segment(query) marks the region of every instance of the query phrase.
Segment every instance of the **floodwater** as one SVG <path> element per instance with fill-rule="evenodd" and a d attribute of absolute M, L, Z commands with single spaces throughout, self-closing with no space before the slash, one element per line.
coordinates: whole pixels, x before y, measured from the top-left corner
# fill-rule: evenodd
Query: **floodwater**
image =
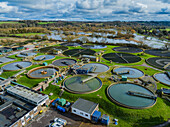
<path fill-rule="evenodd" d="M 140 45 L 140 44 L 134 41 L 129 41 L 122 39 L 111 39 L 106 37 L 109 36 L 115 36 L 115 35 L 107 33 L 100 33 L 94 32 L 93 34 L 91 33 L 79 32 L 77 33 L 73 32 L 69 32 L 72 33 L 73 35 L 77 35 L 81 36 L 73 41 L 78 40 L 79 40 L 83 42 L 83 43 L 87 43 L 86 42 L 85 40 L 89 39 L 88 40 L 94 43 L 96 42 L 101 43 L 105 43 L 116 44 L 120 43 L 125 44 L 131 44 Z M 168 41 L 164 40 L 159 40 L 158 38 L 152 37 L 147 37 L 146 39 L 144 35 L 139 35 L 135 33 L 134 35 L 135 35 L 134 39 L 138 41 L 141 41 L 146 45 L 153 48 L 163 48 L 165 47 L 165 43 L 168 43 Z M 49 39 L 51 38 L 56 40 L 63 41 L 68 41 L 65 39 L 61 39 L 65 37 L 65 35 L 63 35 L 63 31 L 52 31 L 52 34 L 51 35 L 47 35 Z M 108 29 L 108 31 L 115 31 L 117 35 L 117 30 L 113 29 Z M 103 36 L 98 38 L 97 38 L 92 35 L 97 35 Z M 82 35 L 91 35 L 93 36 L 91 37 L 86 37 Z M 127 32 L 121 32 L 124 34 Z M 42 36 L 44 36 L 43 34 Z M 84 39 L 85 37 L 86 39 Z"/>

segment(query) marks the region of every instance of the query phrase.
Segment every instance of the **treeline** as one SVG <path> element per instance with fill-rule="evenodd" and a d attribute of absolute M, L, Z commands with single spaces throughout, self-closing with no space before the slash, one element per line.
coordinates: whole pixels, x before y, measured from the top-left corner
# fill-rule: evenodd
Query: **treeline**
<path fill-rule="evenodd" d="M 126 31 L 128 34 L 131 33 L 131 30 L 135 30 L 137 33 L 148 36 L 152 36 L 157 37 L 161 39 L 166 39 L 170 40 L 170 31 L 166 30 L 166 29 L 170 27 L 170 22 L 168 21 L 157 21 L 159 22 L 151 21 L 150 22 L 144 21 L 140 21 L 126 22 L 122 21 L 104 22 L 86 22 L 66 21 L 48 21 L 48 22 L 37 20 L 20 20 L 22 21 L 18 21 L 18 23 L 10 24 L 4 23 L 6 24 L 0 24 L 0 28 L 3 29 L 13 29 L 12 35 L 13 34 L 19 33 L 25 31 L 26 31 L 25 28 L 43 28 L 47 30 L 53 30 L 72 31 L 77 32 L 81 31 L 86 32 L 97 32 L 106 33 L 115 34 L 114 31 L 106 31 L 106 29 L 115 29 L 123 31 Z M 1 33 L 3 33 L 8 34 L 12 32 L 7 30 L 3 31 L 5 32 L 0 32 Z M 118 35 L 121 36 L 121 35 L 122 34 Z M 36 34 L 36 29 L 35 32 Z M 39 30 L 42 31 L 44 30 Z M 16 31 L 15 29 L 16 27 Z"/>
<path fill-rule="evenodd" d="M 1 27 L 0 31 L 0 35 L 9 34 L 15 34 L 30 33 L 46 33 L 50 34 L 51 32 L 45 28 L 39 27 L 26 27 L 24 28 L 20 28 L 16 29 L 14 28 L 10 28 L 2 29 Z"/>
<path fill-rule="evenodd" d="M 53 22 L 51 23 L 46 23 L 46 21 L 42 21 L 38 20 L 20 20 L 22 21 L 17 21 L 20 23 L 8 24 L 0 24 L 0 28 L 7 28 L 16 27 L 14 28 L 21 27 L 44 27 L 48 28 L 57 27 L 63 27 L 67 26 L 70 27 L 70 26 L 75 27 L 79 27 L 84 29 L 86 27 L 110 27 L 114 26 L 119 27 L 129 27 L 134 28 L 139 27 L 143 29 L 145 28 L 156 29 L 164 29 L 170 26 L 170 22 L 168 21 L 136 21 L 128 22 L 122 21 L 104 22 L 87 22 L 65 21 L 47 21 L 48 22 Z M 41 23 L 45 23 L 45 24 L 39 24 Z"/>
<path fill-rule="evenodd" d="M 166 39 L 170 40 L 170 31 L 169 31 L 165 29 L 153 29 L 147 28 L 149 29 L 145 28 L 144 29 L 140 28 L 134 28 L 137 32 L 137 33 L 149 36 L 152 36 L 157 37 L 161 39 Z"/>

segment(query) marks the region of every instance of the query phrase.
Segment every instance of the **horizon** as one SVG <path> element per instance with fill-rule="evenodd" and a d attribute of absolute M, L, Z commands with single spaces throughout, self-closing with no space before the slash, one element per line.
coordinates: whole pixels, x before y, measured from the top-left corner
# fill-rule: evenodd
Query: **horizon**
<path fill-rule="evenodd" d="M 119 20 L 112 20 L 104 21 L 106 20 L 101 21 L 103 20 L 99 21 L 101 20 L 95 21 L 91 20 L 85 21 L 81 20 L 83 21 L 79 20 L 81 21 L 76 20 L 78 21 L 74 20 L 35 20 L 32 19 L 28 20 L 0 20 L 0 22 L 4 22 L 2 21 L 6 22 L 10 21 L 8 22 L 12 21 L 10 22 L 21 21 L 34 21 L 49 22 L 60 22 L 58 21 L 65 22 L 97 22 L 95 23 L 99 22 L 98 23 L 102 22 L 100 23 L 105 22 L 170 22 L 170 21 L 163 20 L 165 21 L 162 20 L 158 21 L 149 20 L 151 21 L 147 20 L 133 20 L 129 21 L 131 20 L 127 21 L 121 20 L 123 21 Z"/>
<path fill-rule="evenodd" d="M 65 0 L 43 0 L 39 1 L 29 0 L 1 0 L 0 5 L 0 20 L 7 21 L 30 20 L 53 21 L 81 21 L 86 22 L 91 21 L 96 22 L 119 21 L 123 21 L 127 22 L 134 21 L 170 21 L 170 4 L 169 0 L 128 0 L 125 1 L 121 0 Z"/>

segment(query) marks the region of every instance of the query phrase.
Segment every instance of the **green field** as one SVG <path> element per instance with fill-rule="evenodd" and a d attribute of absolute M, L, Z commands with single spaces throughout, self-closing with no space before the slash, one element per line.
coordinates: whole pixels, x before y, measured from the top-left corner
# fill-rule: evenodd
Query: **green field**
<path fill-rule="evenodd" d="M 42 35 L 44 33 L 23 33 L 19 34 L 10 34 L 10 35 L 23 36 L 31 36 L 38 35 Z"/>
<path fill-rule="evenodd" d="M 167 29 L 159 29 L 163 31 L 164 30 L 168 31 L 169 33 L 170 29 L 170 28 L 165 28 Z"/>
<path fill-rule="evenodd" d="M 9 37 L 0 37 L 0 39 L 11 38 Z"/>
<path fill-rule="evenodd" d="M 14 22 L 8 21 L 10 22 L 6 21 L 8 22 L 0 22 L 0 24 L 15 24 L 20 22 Z"/>
<path fill-rule="evenodd" d="M 40 22 L 37 24 L 41 25 L 54 23 L 56 22 Z"/>
<path fill-rule="evenodd" d="M 165 28 L 167 29 L 161 29 L 159 30 L 163 31 L 165 30 L 169 32 L 170 30 L 170 28 Z M 153 30 L 153 29 L 149 31 L 150 32 L 154 31 Z"/>

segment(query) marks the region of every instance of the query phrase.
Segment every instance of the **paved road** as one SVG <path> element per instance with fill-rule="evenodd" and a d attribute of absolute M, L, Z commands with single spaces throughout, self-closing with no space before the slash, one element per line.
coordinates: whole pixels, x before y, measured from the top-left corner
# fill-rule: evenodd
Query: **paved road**
<path fill-rule="evenodd" d="M 57 118 L 62 118 L 66 120 L 67 120 L 67 127 L 106 127 L 106 126 L 99 124 L 92 124 L 90 121 L 76 115 L 69 113 L 71 112 L 63 113 L 59 112 L 54 109 L 50 108 L 52 109 L 47 110 L 44 114 L 40 115 L 35 119 L 34 119 L 30 122 L 31 123 L 25 126 L 28 127 L 49 127 L 49 124 L 53 122 L 54 118 L 59 117 Z"/>
<path fill-rule="evenodd" d="M 68 113 L 61 113 L 55 110 L 51 109 L 49 110 L 47 110 L 44 114 L 40 115 L 29 124 L 25 127 L 48 127 L 50 123 L 52 123 L 54 119 L 55 118 L 57 117 L 62 118 L 66 120 L 67 120 L 67 127 L 79 127 L 79 126 L 84 119 L 80 117 L 76 116 L 72 115 L 74 114 Z"/>

